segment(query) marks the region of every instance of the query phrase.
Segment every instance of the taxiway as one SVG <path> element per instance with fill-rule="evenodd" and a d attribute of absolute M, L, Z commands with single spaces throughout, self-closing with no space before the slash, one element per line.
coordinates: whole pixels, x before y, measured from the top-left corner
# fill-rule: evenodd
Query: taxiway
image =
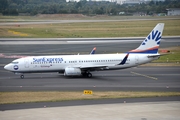
<path fill-rule="evenodd" d="M 126 90 L 133 91 L 180 91 L 180 67 L 150 67 L 144 66 L 127 69 L 123 70 L 109 71 L 105 71 L 93 72 L 93 78 L 89 79 L 80 77 L 64 77 L 63 75 L 56 73 L 25 74 L 25 79 L 20 79 L 19 76 L 4 70 L 3 67 L 4 65 L 9 63 L 16 58 L 6 58 L 0 57 L 0 91 L 45 91 L 49 90 L 52 91 L 56 90 L 61 91 L 66 91 L 73 90 L 80 91 L 86 89 L 98 90 L 103 91 L 121 90 L 128 91 Z M 29 56 L 36 55 L 49 55 L 56 54 L 54 55 L 65 54 L 89 54 L 93 47 L 97 47 L 96 54 L 103 53 L 110 53 L 125 52 L 138 47 L 142 40 L 142 38 L 127 38 L 123 40 L 125 38 L 106 38 L 105 40 L 96 38 L 87 39 L 83 39 L 77 40 L 82 43 L 73 43 L 78 41 L 75 39 L 46 39 L 42 43 L 43 39 L 25 39 L 1 38 L 0 42 L 7 41 L 11 42 L 13 41 L 17 42 L 21 42 L 21 44 L 0 44 L 0 49 L 1 53 L 8 56 L 15 55 L 25 55 Z M 172 47 L 180 45 L 180 37 L 165 37 L 162 41 L 160 47 L 162 49 L 166 47 Z M 68 43 L 66 44 L 51 44 L 52 41 L 60 42 L 63 41 Z M 83 44 L 83 41 L 89 41 L 89 44 Z M 33 42 L 33 44 L 26 44 L 27 41 Z M 103 41 L 97 44 L 96 40 Z M 110 42 L 111 40 L 115 40 L 117 42 Z M 35 44 L 40 41 L 42 44 Z M 72 42 L 66 42 L 70 40 Z M 104 42 L 108 40 L 109 42 Z"/>
<path fill-rule="evenodd" d="M 3 69 L 4 65 L 17 58 L 4 58 L 3 55 L 9 56 L 14 55 L 30 56 L 35 55 L 49 55 L 53 54 L 57 55 L 62 54 L 89 54 L 93 47 L 97 47 L 96 54 L 103 53 L 121 53 L 136 48 L 142 42 L 142 38 L 129 38 L 124 41 L 121 39 L 116 39 L 111 42 L 111 39 L 105 40 L 107 41 L 102 43 L 103 39 L 98 42 L 94 39 L 88 39 L 89 42 L 83 43 L 85 39 L 79 40 L 75 39 L 69 40 L 56 40 L 46 39 L 44 42 L 43 39 L 36 40 L 36 39 L 6 39 L 0 38 L 0 49 L 1 53 L 0 60 L 0 92 L 17 91 L 82 91 L 85 89 L 89 89 L 95 91 L 173 91 L 180 92 L 180 67 L 168 67 L 164 66 L 160 67 L 154 66 L 141 66 L 133 68 L 113 71 L 105 71 L 93 72 L 93 76 L 91 79 L 79 77 L 64 77 L 63 75 L 56 73 L 25 74 L 25 79 L 20 79 L 19 76 L 7 71 Z M 174 96 L 176 97 L 137 98 L 113 99 L 77 101 L 52 102 L 44 103 L 28 103 L 22 104 L 0 105 L 0 119 L 6 120 L 11 119 L 50 119 L 95 119 L 97 120 L 102 119 L 106 120 L 111 119 L 124 119 L 139 120 L 156 119 L 160 120 L 165 118 L 170 120 L 172 119 L 177 120 L 180 118 L 179 113 L 179 105 L 180 97 Z M 180 45 L 180 37 L 162 39 L 160 48 L 174 47 Z"/>
<path fill-rule="evenodd" d="M 180 67 L 155 67 L 144 66 L 140 67 L 132 68 L 124 70 L 106 71 L 92 72 L 93 76 L 92 78 L 72 77 L 65 77 L 61 74 L 55 73 L 45 73 L 25 74 L 25 79 L 20 79 L 19 75 L 16 75 L 12 73 L 6 71 L 1 68 L 0 71 L 0 91 L 82 91 L 85 89 L 90 89 L 96 91 L 117 91 L 115 90 L 124 91 L 180 91 Z"/>

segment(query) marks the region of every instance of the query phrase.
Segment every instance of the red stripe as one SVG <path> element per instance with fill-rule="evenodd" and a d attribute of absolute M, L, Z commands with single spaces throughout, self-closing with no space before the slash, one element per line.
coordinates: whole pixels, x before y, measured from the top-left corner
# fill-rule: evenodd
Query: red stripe
<path fill-rule="evenodd" d="M 137 50 L 137 49 L 129 51 L 130 52 L 141 52 L 151 50 L 158 49 L 159 47 L 160 46 L 155 46 L 155 47 L 144 50 Z"/>

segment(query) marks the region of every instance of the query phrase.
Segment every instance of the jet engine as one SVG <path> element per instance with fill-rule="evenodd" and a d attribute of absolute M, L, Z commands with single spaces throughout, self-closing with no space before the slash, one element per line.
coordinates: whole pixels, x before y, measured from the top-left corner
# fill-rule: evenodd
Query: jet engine
<path fill-rule="evenodd" d="M 69 67 L 65 68 L 64 76 L 80 76 L 81 74 L 81 69 L 80 68 L 76 68 Z"/>

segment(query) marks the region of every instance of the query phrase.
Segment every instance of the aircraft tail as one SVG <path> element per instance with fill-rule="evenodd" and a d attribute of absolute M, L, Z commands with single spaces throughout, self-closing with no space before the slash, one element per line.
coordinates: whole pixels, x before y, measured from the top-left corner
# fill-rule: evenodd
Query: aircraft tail
<path fill-rule="evenodd" d="M 147 53 L 156 54 L 158 53 L 158 49 L 160 44 L 160 42 L 162 35 L 164 27 L 164 23 L 158 23 L 146 38 L 141 44 L 139 47 L 133 50 L 129 51 L 129 53 Z"/>

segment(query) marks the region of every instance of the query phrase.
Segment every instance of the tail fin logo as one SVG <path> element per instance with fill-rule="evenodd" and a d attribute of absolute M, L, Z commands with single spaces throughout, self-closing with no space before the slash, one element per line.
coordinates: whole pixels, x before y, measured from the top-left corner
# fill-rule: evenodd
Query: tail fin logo
<path fill-rule="evenodd" d="M 164 27 L 164 23 L 158 23 L 154 28 L 145 39 L 140 45 L 139 47 L 133 50 L 132 50 L 128 52 L 135 53 L 151 53 L 155 54 L 159 51 L 158 50 L 160 44 L 161 38 L 163 31 Z"/>
<path fill-rule="evenodd" d="M 146 42 L 149 40 L 155 40 L 157 43 L 158 46 L 160 44 L 161 36 L 161 32 L 158 31 L 158 29 L 155 33 L 154 30 L 150 33 L 152 34 L 149 34 L 147 38 L 146 38 L 142 44 L 142 45 L 146 45 Z"/>

